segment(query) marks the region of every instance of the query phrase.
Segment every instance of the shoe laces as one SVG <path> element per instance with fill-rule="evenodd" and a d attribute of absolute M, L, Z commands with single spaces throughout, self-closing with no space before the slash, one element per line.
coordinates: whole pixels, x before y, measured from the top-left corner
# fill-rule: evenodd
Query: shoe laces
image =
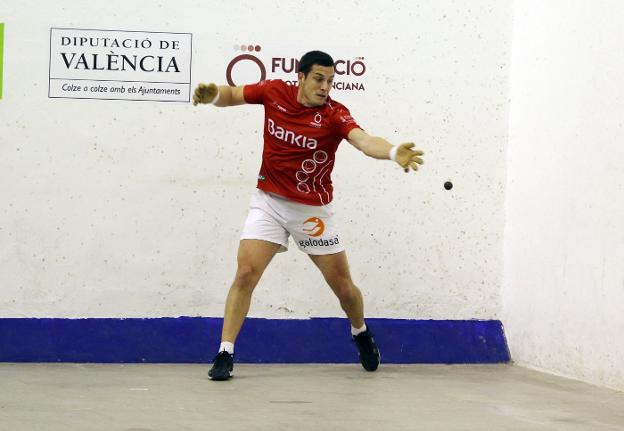
<path fill-rule="evenodd" d="M 233 354 L 229 354 L 231 353 L 224 351 L 220 351 L 216 356 L 214 360 L 216 361 L 214 362 L 224 362 L 230 359 L 231 358 L 233 358 Z"/>

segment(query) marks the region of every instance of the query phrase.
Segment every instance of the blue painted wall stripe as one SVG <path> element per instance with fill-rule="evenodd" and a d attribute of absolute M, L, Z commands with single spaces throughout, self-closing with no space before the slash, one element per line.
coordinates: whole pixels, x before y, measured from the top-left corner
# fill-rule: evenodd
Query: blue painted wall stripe
<path fill-rule="evenodd" d="M 127 319 L 105 318 L 74 319 L 52 318 L 0 318 L 0 362 L 167 363 L 206 363 L 211 361 L 218 347 L 222 322 L 221 318 L 189 317 L 172 318 Z M 471 363 L 498 363 L 511 361 L 501 322 L 497 320 L 413 320 L 368 318 L 367 323 L 373 331 L 381 351 L 383 363 L 437 363 L 448 364 Z M 350 339 L 350 324 L 345 318 L 315 318 L 302 320 L 247 318 L 236 345 L 237 363 L 357 363 L 356 350 Z"/>

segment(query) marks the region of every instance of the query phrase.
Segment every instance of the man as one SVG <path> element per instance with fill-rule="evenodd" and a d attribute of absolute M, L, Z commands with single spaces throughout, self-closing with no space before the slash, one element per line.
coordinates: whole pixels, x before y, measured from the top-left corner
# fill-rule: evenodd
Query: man
<path fill-rule="evenodd" d="M 382 138 L 370 136 L 359 127 L 347 108 L 329 97 L 335 72 L 333 59 L 327 54 L 317 50 L 305 54 L 300 60 L 298 74 L 298 86 L 291 86 L 280 80 L 269 80 L 250 85 L 234 87 L 199 84 L 194 93 L 193 105 L 211 103 L 219 107 L 233 106 L 247 103 L 264 105 L 265 113 L 263 158 L 256 191 L 251 200 L 250 209 L 241 237 L 238 253 L 238 269 L 226 301 L 220 349 L 208 374 L 212 380 L 228 380 L 233 370 L 234 343 L 249 309 L 252 293 L 262 274 L 276 253 L 287 250 L 289 234 L 303 252 L 308 254 L 340 301 L 340 305 L 351 322 L 352 338 L 357 347 L 361 363 L 367 371 L 375 371 L 380 363 L 380 354 L 370 330 L 364 320 L 362 295 L 351 279 L 347 258 L 334 221 L 331 206 L 333 188 L 330 176 L 338 143 L 345 139 L 368 156 L 378 159 L 392 159 L 407 172 L 410 168 L 416 170 L 422 162 L 422 151 L 412 149 L 415 144 L 409 143 L 393 146 Z"/>

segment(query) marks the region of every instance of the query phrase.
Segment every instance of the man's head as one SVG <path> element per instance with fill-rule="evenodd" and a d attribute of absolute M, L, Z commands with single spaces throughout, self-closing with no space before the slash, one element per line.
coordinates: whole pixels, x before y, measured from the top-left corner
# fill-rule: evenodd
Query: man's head
<path fill-rule="evenodd" d="M 312 51 L 303 55 L 299 63 L 298 76 L 299 88 L 297 98 L 298 101 L 308 107 L 319 106 L 324 104 L 331 89 L 335 73 L 334 66 L 334 61 L 330 55 L 320 51 Z"/>

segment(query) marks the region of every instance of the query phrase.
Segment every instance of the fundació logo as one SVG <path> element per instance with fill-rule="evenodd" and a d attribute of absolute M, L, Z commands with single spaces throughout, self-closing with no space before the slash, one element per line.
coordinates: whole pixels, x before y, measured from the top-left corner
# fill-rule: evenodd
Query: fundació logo
<path fill-rule="evenodd" d="M 234 45 L 235 51 L 241 51 L 244 53 L 235 56 L 228 64 L 226 68 L 226 80 L 230 86 L 236 86 L 233 77 L 233 73 L 237 65 L 242 62 L 250 62 L 256 65 L 260 74 L 259 82 L 267 79 L 267 66 L 254 53 L 260 52 L 263 48 L 259 45 L 247 44 L 241 45 Z M 364 62 L 364 57 L 359 56 L 352 59 L 339 59 L 335 60 L 335 67 L 336 75 L 340 77 L 352 77 L 361 78 L 366 72 L 366 65 Z M 279 56 L 270 58 L 270 73 L 275 74 L 291 74 L 298 72 L 299 62 L 297 58 L 282 56 Z M 355 90 L 364 91 L 364 85 L 360 82 L 348 82 L 334 81 L 333 88 L 339 90 Z M 294 80 L 284 80 L 289 84 L 294 85 L 298 84 L 296 79 Z"/>
<path fill-rule="evenodd" d="M 262 81 L 266 79 L 266 69 L 262 61 L 254 55 L 250 54 L 240 54 L 232 59 L 229 63 L 226 69 L 226 80 L 230 86 L 236 86 L 233 80 L 232 75 L 235 66 L 239 63 L 243 61 L 250 61 L 254 63 L 258 66 L 260 73 L 260 77 L 259 81 Z M 260 52 L 262 48 L 258 45 L 235 45 L 233 49 L 250 52 Z"/>

